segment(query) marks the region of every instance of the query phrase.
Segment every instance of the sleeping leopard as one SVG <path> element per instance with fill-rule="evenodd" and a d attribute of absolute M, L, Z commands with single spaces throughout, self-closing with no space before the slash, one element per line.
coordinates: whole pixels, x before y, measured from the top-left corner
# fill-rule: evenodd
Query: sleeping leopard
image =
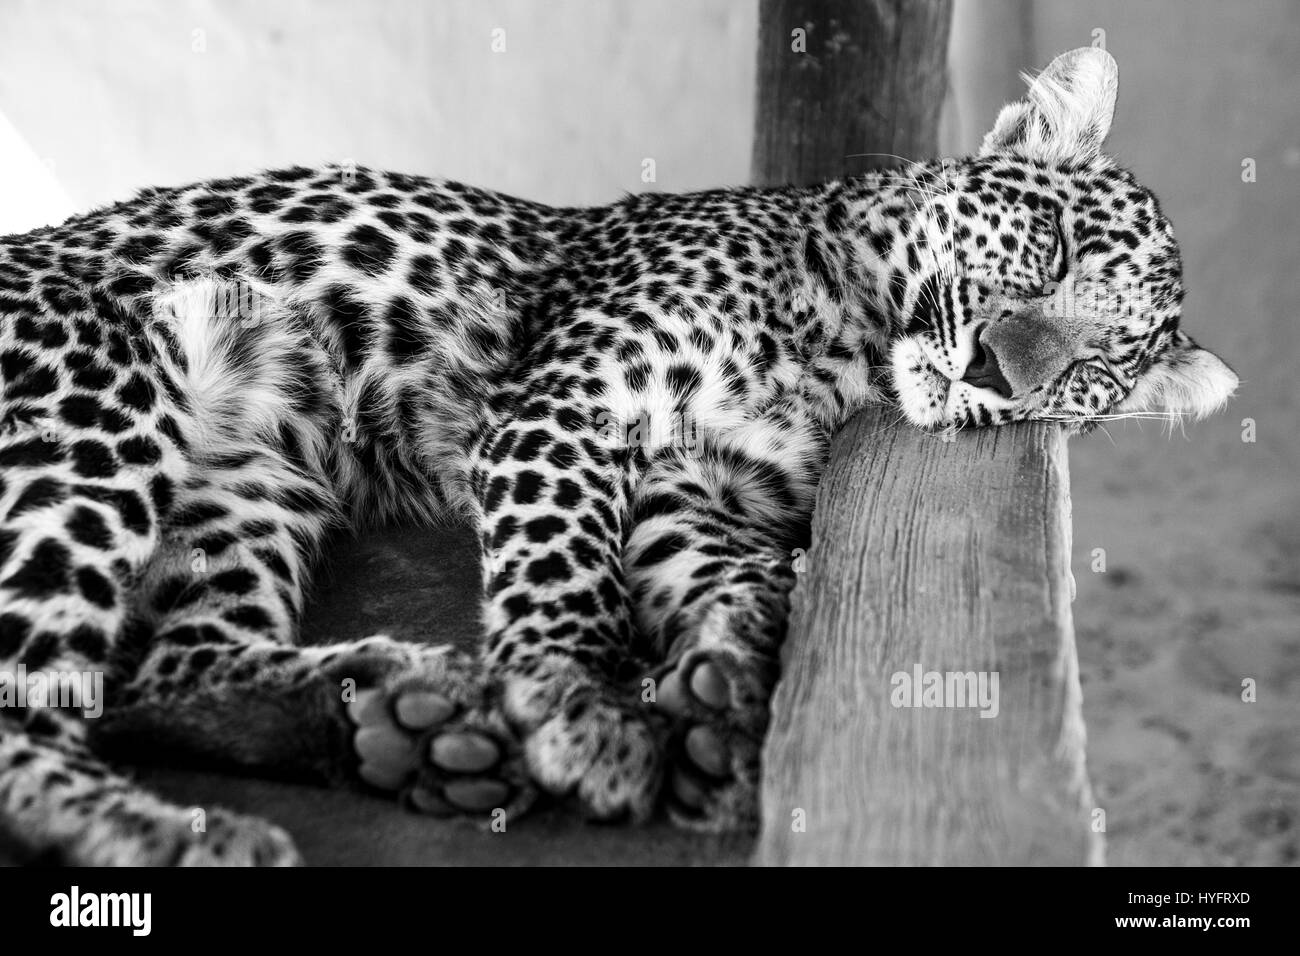
<path fill-rule="evenodd" d="M 829 438 L 860 407 L 886 404 L 913 426 L 938 431 L 1046 419 L 1080 431 L 1114 417 L 1204 417 L 1229 399 L 1237 376 L 1180 330 L 1181 260 L 1170 225 L 1150 192 L 1101 151 L 1114 113 L 1118 69 L 1108 53 L 1086 48 L 1059 56 L 998 118 L 977 154 L 807 187 L 635 195 L 599 208 L 554 208 L 447 181 L 353 167 L 295 168 L 143 192 L 131 200 L 0 242 L 0 829 L 27 851 L 81 864 L 293 864 L 299 859 L 289 835 L 267 822 L 214 809 L 197 828 L 191 811 L 147 793 L 107 760 L 175 753 L 220 765 L 384 791 L 433 816 L 516 816 L 542 793 L 567 800 L 593 818 L 641 821 L 661 809 L 681 825 L 717 831 L 755 825 L 758 761 L 795 572 Z M 312 572 L 329 537 L 347 526 L 467 521 L 482 542 L 482 643 L 473 654 L 450 646 L 376 636 L 341 645 L 303 646 L 294 637 Z M 15 697 L 22 675 L 54 674 L 46 693 Z M 67 675 L 102 678 L 102 714 L 83 684 Z"/>

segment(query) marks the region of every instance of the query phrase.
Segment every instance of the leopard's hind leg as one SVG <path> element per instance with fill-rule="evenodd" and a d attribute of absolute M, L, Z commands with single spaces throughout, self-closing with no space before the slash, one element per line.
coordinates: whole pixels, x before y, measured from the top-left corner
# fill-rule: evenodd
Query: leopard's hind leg
<path fill-rule="evenodd" d="M 351 781 L 408 796 L 417 809 L 437 813 L 515 808 L 528 789 L 507 728 L 485 702 L 476 660 L 450 647 L 406 644 L 381 637 L 322 647 L 295 647 L 297 622 L 313 563 L 326 534 L 341 525 L 345 505 L 332 479 L 339 463 L 330 456 L 345 434 L 340 395 L 325 388 L 332 376 L 327 355 L 303 332 L 295 313 L 272 302 L 260 303 L 256 317 L 211 315 L 220 284 L 199 282 L 174 289 L 161 306 L 188 361 L 178 372 L 180 402 L 189 407 L 175 430 L 186 464 L 160 518 L 162 540 L 136 593 L 136 611 L 153 633 L 96 736 L 96 744 L 127 756 L 174 756 L 335 783 Z"/>
<path fill-rule="evenodd" d="M 297 860 L 290 839 L 274 826 L 212 808 L 202 829 L 188 810 L 160 801 L 109 770 L 87 748 L 88 731 L 101 718 L 124 635 L 128 633 L 132 589 L 159 545 L 158 515 L 170 493 L 168 473 L 177 467 L 176 448 L 165 438 L 172 425 L 159 399 L 164 389 L 155 372 L 154 346 L 113 302 L 98 296 L 76 315 L 55 314 L 10 298 L 0 321 L 0 565 L 0 825 L 24 854 L 82 864 L 206 863 L 285 863 Z"/>
<path fill-rule="evenodd" d="M 506 757 L 511 733 L 485 705 L 475 659 L 451 647 L 408 644 L 380 636 L 336 645 L 302 647 L 295 644 L 297 620 L 314 553 L 338 514 L 329 484 L 293 463 L 279 449 L 264 447 L 223 450 L 219 460 L 209 457 L 197 478 L 182 485 L 164 522 L 164 543 L 141 590 L 141 602 L 152 617 L 153 638 L 97 735 L 97 743 L 124 755 L 146 754 L 235 766 L 335 784 L 353 781 L 405 795 L 424 812 L 488 811 L 508 804 L 522 789 L 522 775 Z"/>

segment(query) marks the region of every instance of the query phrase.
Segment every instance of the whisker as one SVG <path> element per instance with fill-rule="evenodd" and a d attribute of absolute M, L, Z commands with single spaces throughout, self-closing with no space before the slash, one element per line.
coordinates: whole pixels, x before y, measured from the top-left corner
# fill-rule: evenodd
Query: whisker
<path fill-rule="evenodd" d="M 1074 414 L 1045 415 L 1037 416 L 1036 420 L 1068 422 L 1080 422 L 1087 421 L 1092 422 L 1129 420 L 1144 421 L 1149 420 L 1173 423 L 1185 424 L 1187 416 L 1177 412 L 1146 411 L 1120 413 Z"/>

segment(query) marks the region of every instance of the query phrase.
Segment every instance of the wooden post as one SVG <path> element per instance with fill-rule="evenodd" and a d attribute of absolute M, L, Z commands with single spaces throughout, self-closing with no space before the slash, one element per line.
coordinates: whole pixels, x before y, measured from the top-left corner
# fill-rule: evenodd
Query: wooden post
<path fill-rule="evenodd" d="M 763 823 L 755 858 L 761 864 L 1080 864 L 1101 862 L 1101 838 L 1090 825 L 1092 801 L 1084 763 L 1084 729 L 1071 615 L 1068 471 L 1064 436 L 1056 425 L 1034 424 L 960 433 L 952 442 L 891 421 L 898 415 L 868 409 L 837 435 L 819 492 L 807 568 L 795 590 L 790 631 L 763 761 Z M 807 183 L 898 163 L 886 153 L 924 159 L 936 155 L 938 119 L 946 86 L 945 63 L 950 5 L 946 0 L 762 0 L 754 181 Z M 924 689 L 932 673 L 965 690 L 984 682 L 988 706 L 927 707 Z M 920 674 L 916 698 L 902 700 L 903 689 Z M 802 28 L 806 53 L 790 49 Z"/>
<path fill-rule="evenodd" d="M 895 155 L 911 160 L 934 158 L 938 148 L 938 122 L 947 84 L 946 58 L 951 0 L 760 0 L 757 117 L 752 178 L 757 185 L 808 184 L 900 164 Z"/>

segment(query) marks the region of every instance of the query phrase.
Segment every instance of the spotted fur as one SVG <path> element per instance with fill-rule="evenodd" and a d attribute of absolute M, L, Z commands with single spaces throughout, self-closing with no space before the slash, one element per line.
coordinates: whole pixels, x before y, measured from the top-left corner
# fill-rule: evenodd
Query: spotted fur
<path fill-rule="evenodd" d="M 829 436 L 856 408 L 885 401 L 919 427 L 946 428 L 1048 418 L 1080 427 L 1117 413 L 1207 413 L 1229 396 L 1236 377 L 1178 330 L 1182 269 L 1171 229 L 1151 193 L 1100 151 L 1114 102 L 1114 61 L 1097 50 L 1062 56 L 999 119 L 980 155 L 811 187 L 634 196 L 601 208 L 557 209 L 442 180 L 366 170 L 295 168 L 166 189 L 0 243 L 0 670 L 101 671 L 111 694 L 102 720 L 46 704 L 0 710 L 0 821 L 29 845 L 80 862 L 295 862 L 291 841 L 274 826 L 228 815 L 196 834 L 187 816 L 109 771 L 100 754 L 175 751 L 217 762 L 391 789 L 429 812 L 523 810 L 537 789 L 570 797 L 594 817 L 645 819 L 662 800 L 680 823 L 713 829 L 753 824 L 757 760 L 793 580 L 791 555 L 803 538 Z M 482 538 L 484 644 L 473 657 L 436 645 L 403 645 L 380 637 L 326 649 L 296 647 L 294 633 L 314 559 L 327 534 L 348 524 L 468 520 Z M 1104 311 L 1073 292 L 1098 281 L 1109 291 Z"/>

